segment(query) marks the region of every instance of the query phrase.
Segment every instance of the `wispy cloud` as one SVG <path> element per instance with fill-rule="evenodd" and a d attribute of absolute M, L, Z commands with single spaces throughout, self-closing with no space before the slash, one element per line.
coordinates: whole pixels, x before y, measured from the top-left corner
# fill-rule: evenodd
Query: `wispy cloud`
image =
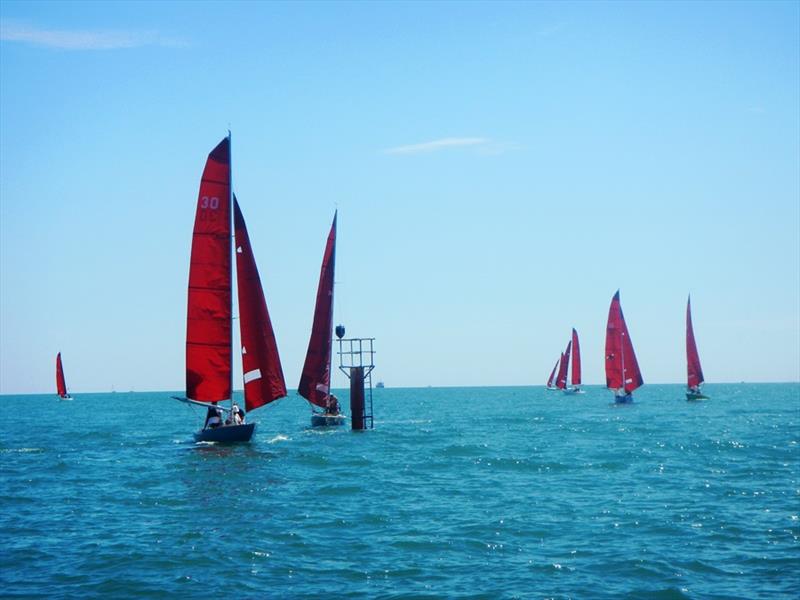
<path fill-rule="evenodd" d="M 135 31 L 113 30 L 98 31 L 45 29 L 16 22 L 2 21 L 0 25 L 0 39 L 4 42 L 15 42 L 50 48 L 66 50 L 107 50 L 131 48 L 147 46 L 165 46 L 178 47 L 187 45 L 185 41 L 166 37 L 155 31 Z"/>
<path fill-rule="evenodd" d="M 403 155 L 420 154 L 460 148 L 468 148 L 480 154 L 489 155 L 495 155 L 520 148 L 518 144 L 511 142 L 498 142 L 487 138 L 477 137 L 455 137 L 446 138 L 415 144 L 394 147 L 383 150 L 384 154 Z"/>
<path fill-rule="evenodd" d="M 488 144 L 490 142 L 487 138 L 471 137 L 466 137 L 462 138 L 445 138 L 422 143 L 401 146 L 385 149 L 383 153 L 392 154 L 413 154 L 433 152 L 451 148 L 470 146 L 479 146 Z"/>

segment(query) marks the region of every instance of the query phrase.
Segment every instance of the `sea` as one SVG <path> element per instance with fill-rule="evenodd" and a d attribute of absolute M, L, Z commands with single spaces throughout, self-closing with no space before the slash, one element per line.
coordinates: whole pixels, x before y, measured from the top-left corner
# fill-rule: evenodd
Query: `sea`
<path fill-rule="evenodd" d="M 800 590 L 800 384 L 708 384 L 709 401 L 688 403 L 680 385 L 647 385 L 636 391 L 634 405 L 614 406 L 608 390 L 589 385 L 581 395 L 568 396 L 539 387 L 374 389 L 374 430 L 310 429 L 309 406 L 295 394 L 247 415 L 258 424 L 253 442 L 243 445 L 195 444 L 190 434 L 201 425 L 205 411 L 169 399 L 174 392 L 76 394 L 73 401 L 61 401 L 54 395 L 1 396 L 3 428 L 0 434 L 0 595 L 4 598 L 264 598 L 492 599 L 535 598 L 799 598 Z M 347 390 L 337 394 L 347 408 Z"/>

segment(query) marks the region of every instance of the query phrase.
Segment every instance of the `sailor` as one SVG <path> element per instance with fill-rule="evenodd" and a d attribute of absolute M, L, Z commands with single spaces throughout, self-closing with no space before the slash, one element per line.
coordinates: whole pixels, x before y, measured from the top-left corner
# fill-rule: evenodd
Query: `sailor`
<path fill-rule="evenodd" d="M 222 425 L 221 410 L 217 407 L 217 403 L 215 400 L 208 409 L 205 422 L 204 429 L 216 428 Z"/>
<path fill-rule="evenodd" d="M 335 395 L 331 394 L 328 398 L 327 410 L 328 414 L 333 415 L 338 415 L 340 411 L 338 400 Z"/>
<path fill-rule="evenodd" d="M 232 410 L 232 425 L 239 425 L 243 424 L 244 420 L 244 414 L 241 410 L 238 404 L 234 403 Z"/>

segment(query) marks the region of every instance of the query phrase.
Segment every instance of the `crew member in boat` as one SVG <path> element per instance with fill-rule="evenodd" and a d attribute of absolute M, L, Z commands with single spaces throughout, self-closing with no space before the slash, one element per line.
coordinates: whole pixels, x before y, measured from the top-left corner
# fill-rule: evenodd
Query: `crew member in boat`
<path fill-rule="evenodd" d="M 327 413 L 331 415 L 339 415 L 340 411 L 338 400 L 334 394 L 329 394 L 327 401 Z"/>
<path fill-rule="evenodd" d="M 225 423 L 229 425 L 240 425 L 244 423 L 244 414 L 241 410 L 239 406 L 234 402 L 232 410 L 232 414 L 231 418 Z"/>
<path fill-rule="evenodd" d="M 208 429 L 220 427 L 222 424 L 222 415 L 221 410 L 217 407 L 217 403 L 215 400 L 208 409 L 205 422 L 204 429 Z"/>

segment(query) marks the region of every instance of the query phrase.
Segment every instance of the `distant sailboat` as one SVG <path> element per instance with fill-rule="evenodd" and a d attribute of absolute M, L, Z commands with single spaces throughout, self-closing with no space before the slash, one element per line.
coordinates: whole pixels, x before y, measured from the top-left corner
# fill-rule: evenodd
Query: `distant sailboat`
<path fill-rule="evenodd" d="M 686 342 L 687 364 L 687 389 L 686 396 L 689 401 L 708 399 L 708 396 L 704 395 L 701 390 L 701 385 L 704 381 L 704 377 L 694 336 L 691 312 L 691 301 L 690 296 L 687 302 L 686 319 Z"/>
<path fill-rule="evenodd" d="M 561 356 L 561 360 L 555 386 L 562 391 L 567 388 L 567 376 L 570 359 L 571 347 L 572 343 L 570 339 L 565 350 L 565 351 Z"/>
<path fill-rule="evenodd" d="M 214 148 L 208 157 L 201 181 L 193 233 L 188 292 L 186 355 L 186 397 L 176 399 L 210 408 L 205 427 L 194 434 L 197 441 L 220 442 L 245 442 L 251 440 L 256 424 L 240 422 L 241 413 L 233 401 L 233 355 L 232 322 L 233 318 L 232 247 L 235 232 L 236 269 L 238 293 L 245 408 L 247 412 L 285 396 L 286 389 L 274 335 L 244 219 L 236 199 L 232 192 L 230 134 Z M 223 422 L 216 411 L 227 411 L 230 417 Z M 217 406 L 218 402 L 230 401 L 229 407 Z"/>
<path fill-rule="evenodd" d="M 580 349 L 577 331 L 573 327 L 572 331 L 571 348 L 572 352 L 571 357 L 571 380 L 570 378 L 571 387 L 565 386 L 562 391 L 566 394 L 581 394 L 584 392 L 580 389 L 581 381 L 581 362 Z"/>
<path fill-rule="evenodd" d="M 57 394 L 61 400 L 72 400 L 72 398 L 69 394 L 66 386 L 61 354 L 59 351 L 56 358 L 56 376 Z"/>
<path fill-rule="evenodd" d="M 298 393 L 310 403 L 312 412 L 311 422 L 312 426 L 330 426 L 341 425 L 346 419 L 340 412 L 338 401 L 330 392 L 332 358 L 334 283 L 337 214 L 335 213 L 325 248 L 321 269 L 311 333 L 306 357 L 298 387 Z M 323 410 L 318 411 L 315 407 Z"/>
<path fill-rule="evenodd" d="M 555 364 L 551 372 L 546 384 L 546 389 L 550 391 L 555 391 L 559 389 L 555 386 L 556 372 L 559 366 L 561 359 L 558 359 Z"/>
<path fill-rule="evenodd" d="M 605 369 L 608 388 L 615 392 L 615 403 L 622 404 L 632 403 L 633 399 L 632 392 L 644 384 L 621 307 L 618 290 L 612 300 L 609 310 L 606 334 L 605 349 Z"/>

